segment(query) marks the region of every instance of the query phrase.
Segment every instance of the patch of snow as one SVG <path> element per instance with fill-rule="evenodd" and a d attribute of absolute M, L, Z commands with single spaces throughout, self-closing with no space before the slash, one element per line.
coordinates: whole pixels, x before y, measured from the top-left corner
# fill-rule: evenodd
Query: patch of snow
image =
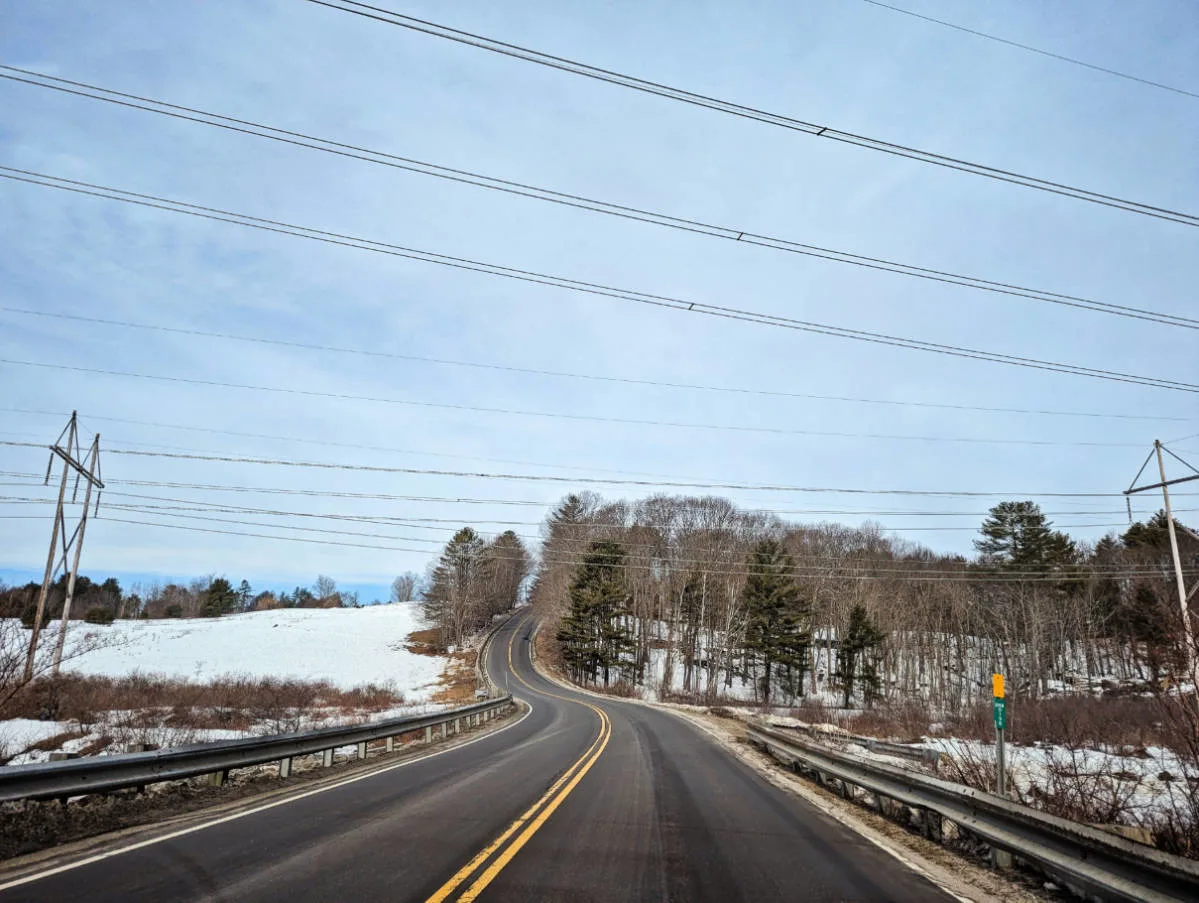
<path fill-rule="evenodd" d="M 19 718 L 0 721 L 0 754 L 4 757 L 15 756 L 9 764 L 21 764 L 26 761 L 37 761 L 48 757 L 47 753 L 34 752 L 31 759 L 19 754 L 33 744 L 71 730 L 73 726 L 67 722 L 46 721 Z"/>
<path fill-rule="evenodd" d="M 1117 752 L 1092 749 L 1072 749 L 1056 745 L 1020 746 L 1009 743 L 1006 750 L 1008 765 L 1017 788 L 1022 794 L 1029 794 L 1034 786 L 1045 790 L 1054 769 L 1075 771 L 1084 776 L 1115 775 L 1120 784 L 1128 784 L 1130 808 L 1141 812 L 1167 811 L 1171 809 L 1172 783 L 1196 777 L 1177 755 L 1161 747 L 1153 747 L 1137 755 L 1122 755 Z M 961 757 L 968 760 L 986 762 L 995 760 L 994 744 L 951 738 L 925 738 L 923 747 L 940 750 L 944 755 Z M 1161 780 L 1162 774 L 1168 774 L 1171 779 Z"/>
<path fill-rule="evenodd" d="M 125 676 L 139 671 L 201 681 L 227 675 L 308 680 L 326 680 L 345 690 L 362 684 L 393 685 L 412 703 L 429 698 L 447 660 L 443 657 L 410 653 L 404 648 L 407 635 L 423 626 L 413 605 L 380 605 L 357 609 L 287 609 L 231 615 L 210 619 L 118 621 L 102 630 L 114 643 L 70 661 L 69 670 L 86 675 Z"/>

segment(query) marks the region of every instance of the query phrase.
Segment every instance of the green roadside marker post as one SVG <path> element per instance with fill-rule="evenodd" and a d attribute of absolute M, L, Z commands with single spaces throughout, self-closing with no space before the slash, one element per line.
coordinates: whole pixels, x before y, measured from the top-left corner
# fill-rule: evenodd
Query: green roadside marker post
<path fill-rule="evenodd" d="M 995 672 L 993 676 L 993 715 L 996 733 L 996 756 L 997 778 L 996 782 L 997 794 L 1002 797 L 1007 798 L 1005 733 L 1007 724 L 1005 683 L 1004 675 Z M 1007 869 L 1012 867 L 1011 852 L 992 845 L 991 856 L 993 865 L 1000 869 Z"/>
<path fill-rule="evenodd" d="M 1006 777 L 1006 761 L 1005 734 L 1007 722 L 1004 678 L 1003 674 L 993 674 L 993 714 L 996 736 L 997 793 L 1001 796 L 1007 796 Z"/>

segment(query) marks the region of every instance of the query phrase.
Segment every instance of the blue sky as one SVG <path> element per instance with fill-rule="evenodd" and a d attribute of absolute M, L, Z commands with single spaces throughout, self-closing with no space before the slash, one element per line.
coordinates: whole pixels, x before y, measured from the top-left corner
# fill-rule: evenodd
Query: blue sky
<path fill-rule="evenodd" d="M 50 442 L 72 408 L 104 446 L 426 469 L 596 477 L 617 471 L 667 479 L 853 488 L 1029 492 L 1120 491 L 1153 441 L 1197 433 L 1195 395 L 959 359 L 642 307 L 0 180 L 0 306 L 469 362 L 666 382 L 983 407 L 1047 408 L 1104 414 L 1091 418 L 987 413 L 637 386 L 185 336 L 0 311 L 0 356 L 7 359 L 418 402 L 727 426 L 928 437 L 877 439 L 604 423 L 254 391 L 0 364 L 3 440 Z M 1176 314 L 1194 315 L 1195 232 L 1188 228 L 807 137 L 571 76 L 292 0 L 274 2 L 6 4 L 0 11 L 0 62 L 463 169 L 805 242 Z M 4 81 L 0 83 L 0 164 L 454 255 L 680 297 L 933 341 L 1195 382 L 1194 332 L 873 272 L 557 207 Z M 1199 100 L 1102 75 L 849 0 L 786 3 L 408 4 L 397 10 L 795 117 L 1175 209 L 1199 211 Z M 385 474 L 110 455 L 103 462 L 112 489 L 88 535 L 83 571 L 180 577 L 217 572 L 260 585 L 310 584 L 320 572 L 370 592 L 402 570 L 421 570 L 458 521 L 537 536 L 536 522 L 571 485 L 414 474 Z M 909 0 L 908 8 L 1191 90 L 1199 90 L 1199 23 L 1187 1 L 1072 6 Z M 739 503 L 793 513 L 794 520 L 876 521 L 914 542 L 965 553 L 989 499 L 723 491 Z M 314 525 L 388 534 L 389 539 L 322 538 L 390 547 L 370 549 L 194 532 L 115 519 L 317 538 L 320 534 L 131 512 L 116 505 L 220 504 L 318 514 L 433 519 L 394 528 L 318 519 Z M 40 575 L 50 523 L 48 506 L 0 502 L 0 574 Z M 1121 523 L 1123 501 L 1112 499 L 1044 499 L 1058 525 Z M 0 445 L 0 471 L 44 473 L 45 451 Z M 129 480 L 341 493 L 337 496 L 130 486 Z M 199 511 L 191 515 L 313 527 L 314 519 Z M 46 498 L 49 491 L 16 485 L 0 495 Z M 344 498 L 349 493 L 448 499 L 432 501 Z M 605 495 L 637 498 L 648 489 L 612 486 Z M 1076 527 L 1073 535 L 1094 540 L 1106 527 Z"/>

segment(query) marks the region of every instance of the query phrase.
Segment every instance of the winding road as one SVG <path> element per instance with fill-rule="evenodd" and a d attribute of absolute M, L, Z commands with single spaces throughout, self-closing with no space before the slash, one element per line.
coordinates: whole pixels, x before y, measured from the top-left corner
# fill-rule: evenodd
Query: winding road
<path fill-rule="evenodd" d="M 500 628 L 489 648 L 487 668 L 495 681 L 532 706 L 526 715 L 497 731 L 445 750 L 230 815 L 219 815 L 175 833 L 108 847 L 90 857 L 55 864 L 18 884 L 0 882 L 0 901 L 287 901 L 550 901 L 936 901 L 953 899 L 924 878 L 838 822 L 769 784 L 688 722 L 666 711 L 570 691 L 541 677 L 529 659 L 532 618 L 523 612 Z"/>

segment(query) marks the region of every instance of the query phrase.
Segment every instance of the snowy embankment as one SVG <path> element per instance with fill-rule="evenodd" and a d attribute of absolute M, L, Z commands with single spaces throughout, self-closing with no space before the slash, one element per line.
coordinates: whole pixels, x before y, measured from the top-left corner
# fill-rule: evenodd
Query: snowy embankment
<path fill-rule="evenodd" d="M 1086 815 L 1082 820 L 1098 823 L 1149 824 L 1187 804 L 1186 783 L 1199 780 L 1199 774 L 1174 752 L 1160 747 L 1131 749 L 1075 748 L 1059 744 L 1020 745 L 1007 744 L 1007 765 L 1014 799 L 1043 809 L 1046 798 L 1055 797 L 1057 804 Z M 947 759 L 937 771 L 939 776 L 980 786 L 990 781 L 994 773 L 995 744 L 951 737 L 926 737 L 907 746 L 939 751 Z M 819 738 L 854 756 L 900 768 L 926 770 L 906 759 L 877 752 L 848 741 L 848 732 L 834 724 L 810 724 L 793 717 L 772 714 L 766 721 L 774 727 L 814 731 Z M 734 710 L 730 712 L 747 721 L 756 716 L 754 712 Z"/>
<path fill-rule="evenodd" d="M 51 752 L 109 754 L 135 748 L 155 748 L 315 728 L 328 725 L 380 720 L 443 707 L 432 699 L 451 659 L 410 643 L 410 635 L 425 627 L 414 605 L 388 605 L 354 609 L 288 609 L 232 615 L 211 619 L 119 621 L 109 626 L 71 624 L 72 633 L 87 631 L 100 638 L 102 646 L 64 663 L 63 673 L 120 680 L 142 675 L 182 681 L 200 689 L 215 682 L 292 681 L 327 685 L 328 692 L 303 693 L 279 696 L 274 706 L 260 694 L 238 707 L 202 696 L 166 699 L 166 705 L 129 709 L 129 700 L 112 700 L 105 709 L 66 720 L 37 720 L 29 717 L 0 720 L 0 762 L 14 765 L 47 760 Z M 358 704 L 335 698 L 343 691 Z M 362 686 L 380 689 L 354 696 Z M 124 701 L 126 708 L 111 707 Z"/>
<path fill-rule="evenodd" d="M 71 661 L 66 670 L 86 675 L 124 676 L 138 671 L 200 681 L 227 675 L 318 681 L 322 679 L 344 689 L 365 684 L 394 685 L 411 702 L 428 699 L 447 661 L 444 657 L 410 653 L 405 648 L 409 634 L 424 627 L 415 605 L 401 604 L 349 609 L 284 609 L 188 620 L 116 621 L 110 626 L 90 629 L 111 641 L 111 645 Z"/>

